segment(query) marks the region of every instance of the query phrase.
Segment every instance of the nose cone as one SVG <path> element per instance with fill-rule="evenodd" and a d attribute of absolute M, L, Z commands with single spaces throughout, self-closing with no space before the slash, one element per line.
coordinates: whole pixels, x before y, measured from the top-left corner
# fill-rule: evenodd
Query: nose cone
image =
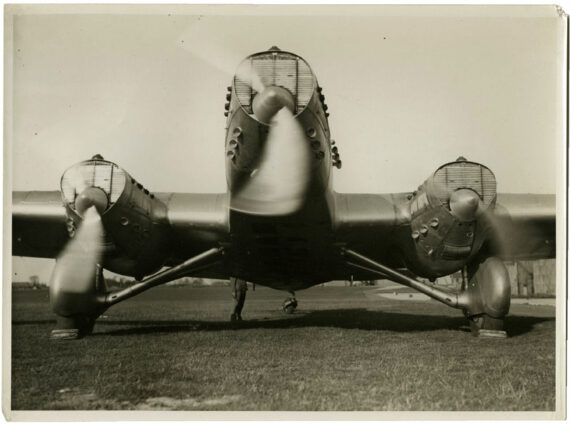
<path fill-rule="evenodd" d="M 261 123 L 269 124 L 276 113 L 284 107 L 288 108 L 292 112 L 294 112 L 295 106 L 295 102 L 290 92 L 284 88 L 276 86 L 269 86 L 255 96 L 252 103 L 252 108 L 255 116 Z"/>
<path fill-rule="evenodd" d="M 459 189 L 452 193 L 449 203 L 451 211 L 461 222 L 469 222 L 475 219 L 480 211 L 479 205 L 480 203 L 480 198 L 473 190 L 467 189 Z"/>
<path fill-rule="evenodd" d="M 79 215 L 83 216 L 86 210 L 94 205 L 99 214 L 101 214 L 107 209 L 108 203 L 108 199 L 106 193 L 102 189 L 95 187 L 86 187 L 77 197 L 75 201 L 75 208 Z"/>

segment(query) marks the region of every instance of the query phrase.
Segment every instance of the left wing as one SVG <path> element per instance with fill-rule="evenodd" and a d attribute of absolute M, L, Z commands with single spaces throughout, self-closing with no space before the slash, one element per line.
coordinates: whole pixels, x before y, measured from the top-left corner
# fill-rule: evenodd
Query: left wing
<path fill-rule="evenodd" d="M 416 275 L 435 278 L 453 273 L 474 261 L 493 256 L 505 260 L 523 260 L 547 258 L 554 258 L 556 254 L 556 200 L 554 195 L 514 194 L 499 194 L 484 202 L 471 189 L 459 188 L 445 195 L 440 192 L 430 194 L 429 179 L 417 192 L 390 194 L 334 194 L 334 213 L 335 237 L 338 243 L 393 268 L 406 268 Z"/>
<path fill-rule="evenodd" d="M 498 194 L 489 237 L 490 252 L 506 260 L 526 260 L 552 258 L 556 257 L 556 195 L 532 194 Z"/>

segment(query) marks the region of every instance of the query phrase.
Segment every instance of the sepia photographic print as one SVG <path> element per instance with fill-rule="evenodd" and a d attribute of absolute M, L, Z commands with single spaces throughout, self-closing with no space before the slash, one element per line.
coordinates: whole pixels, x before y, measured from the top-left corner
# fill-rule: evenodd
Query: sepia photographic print
<path fill-rule="evenodd" d="M 566 412 L 566 247 L 567 14 L 557 6 L 149 5 L 35 5 L 5 5 L 3 379 L 2 408 L 8 420 L 226 419 L 563 419 Z"/>

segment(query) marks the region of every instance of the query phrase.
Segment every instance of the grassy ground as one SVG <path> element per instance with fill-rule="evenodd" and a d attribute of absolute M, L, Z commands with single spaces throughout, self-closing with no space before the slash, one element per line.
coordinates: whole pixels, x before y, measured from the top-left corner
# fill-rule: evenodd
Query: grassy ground
<path fill-rule="evenodd" d="M 237 327 L 228 322 L 232 303 L 228 288 L 157 288 L 112 308 L 97 322 L 93 336 L 73 342 L 53 342 L 48 339 L 54 323 L 48 304 L 47 290 L 14 292 L 12 355 L 12 409 L 73 409 L 292 410 L 554 410 L 555 374 L 555 331 L 554 308 L 514 304 L 507 322 L 511 337 L 502 340 L 473 338 L 467 330 L 461 313 L 432 301 L 400 301 L 381 298 L 374 287 L 318 287 L 298 293 L 299 311 L 293 315 L 285 315 L 279 310 L 285 293 L 262 288 L 249 292 L 243 315 L 247 321 Z"/>

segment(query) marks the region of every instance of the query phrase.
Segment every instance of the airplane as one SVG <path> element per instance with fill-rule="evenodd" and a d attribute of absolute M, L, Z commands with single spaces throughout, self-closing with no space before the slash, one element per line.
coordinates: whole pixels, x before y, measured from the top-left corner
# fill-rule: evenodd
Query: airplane
<path fill-rule="evenodd" d="M 505 319 L 510 307 L 510 283 L 504 260 L 527 260 L 556 257 L 556 200 L 554 195 L 497 193 L 497 180 L 487 166 L 461 157 L 441 165 L 415 190 L 401 193 L 337 193 L 332 186 L 333 167 L 342 168 L 339 148 L 331 137 L 324 92 L 308 62 L 299 55 L 275 47 L 246 57 L 239 65 L 226 94 L 225 166 L 228 190 L 223 193 L 151 193 L 120 166 L 98 155 L 70 167 L 62 174 L 59 191 L 12 192 L 12 255 L 57 259 L 49 286 L 51 307 L 58 320 L 51 338 L 71 340 L 90 335 L 97 318 L 108 308 L 153 287 L 187 276 L 222 279 L 238 277 L 257 284 L 290 292 L 289 313 L 296 305 L 293 292 L 333 280 L 364 280 L 387 279 L 412 288 L 448 306 L 463 311 L 475 337 L 506 337 Z M 135 278 L 131 287 L 108 292 L 102 276 L 103 269 Z M 464 279 L 460 290 L 452 291 L 433 284 L 435 279 L 460 271 Z"/>

